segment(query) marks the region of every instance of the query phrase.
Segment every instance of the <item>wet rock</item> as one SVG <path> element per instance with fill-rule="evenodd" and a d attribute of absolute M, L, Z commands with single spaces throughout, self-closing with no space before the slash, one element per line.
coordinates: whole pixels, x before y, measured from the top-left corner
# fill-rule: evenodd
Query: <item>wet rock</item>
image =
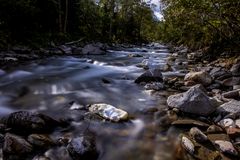
<path fill-rule="evenodd" d="M 15 112 L 10 114 L 6 119 L 5 122 L 7 126 L 16 132 L 21 132 L 25 133 L 34 132 L 40 132 L 42 133 L 51 131 L 55 128 L 61 124 L 57 121 L 43 114 L 30 112 L 26 111 L 18 111 L 20 112 Z"/>
<path fill-rule="evenodd" d="M 189 133 L 192 138 L 197 142 L 202 143 L 208 141 L 208 137 L 200 130 L 196 127 L 194 127 L 190 129 Z"/>
<path fill-rule="evenodd" d="M 111 105 L 107 104 L 103 104 L 105 103 L 101 104 L 94 104 L 89 107 L 89 111 L 92 113 L 95 113 L 106 119 L 108 119 L 112 121 L 117 122 L 124 120 L 127 120 L 128 118 L 128 113 L 125 111 L 117 108 Z"/>
<path fill-rule="evenodd" d="M 72 102 L 70 108 L 70 110 L 78 110 L 85 109 L 85 106 L 79 104 L 75 102 Z"/>
<path fill-rule="evenodd" d="M 65 45 L 62 45 L 58 47 L 63 53 L 64 54 L 72 54 L 72 48 Z"/>
<path fill-rule="evenodd" d="M 233 65 L 231 69 L 229 70 L 231 71 L 233 76 L 240 76 L 240 63 Z"/>
<path fill-rule="evenodd" d="M 217 112 L 222 115 L 233 114 L 240 113 L 240 101 L 235 100 L 231 100 L 231 101 L 221 105 L 222 106 L 218 107 Z"/>
<path fill-rule="evenodd" d="M 215 144 L 219 150 L 223 153 L 235 156 L 239 155 L 238 154 L 238 153 L 231 142 L 227 141 L 217 140 L 216 139 Z"/>
<path fill-rule="evenodd" d="M 209 126 L 209 124 L 199 121 L 191 119 L 179 119 L 175 121 L 171 124 L 177 126 L 190 127 L 195 126 L 201 128 L 208 128 Z"/>
<path fill-rule="evenodd" d="M 5 135 L 3 149 L 3 153 L 8 155 L 9 154 L 17 155 L 26 154 L 32 152 L 33 148 L 31 144 L 30 144 L 24 139 L 23 138 L 16 135 L 15 135 L 8 133 Z"/>
<path fill-rule="evenodd" d="M 178 117 L 176 113 L 172 111 L 167 111 L 165 115 L 159 117 L 159 115 L 157 116 L 155 114 L 155 117 L 157 117 L 155 122 L 157 125 L 158 126 L 165 128 L 169 127 L 172 123 L 178 119 Z"/>
<path fill-rule="evenodd" d="M 181 143 L 184 149 L 192 155 L 194 154 L 195 148 L 194 150 L 194 145 L 191 140 L 190 141 L 187 137 L 183 136 L 181 140 Z"/>
<path fill-rule="evenodd" d="M 226 119 L 224 119 L 219 122 L 219 125 L 223 127 L 224 128 L 234 127 L 235 125 L 234 121 L 232 119 L 228 118 Z"/>
<path fill-rule="evenodd" d="M 69 153 L 73 160 L 96 160 L 98 156 L 98 153 L 95 142 L 95 139 L 91 137 L 83 136 L 84 137 L 80 137 L 72 139 L 72 140 L 67 147 L 67 149 Z"/>
<path fill-rule="evenodd" d="M 144 86 L 145 89 L 148 90 L 152 90 L 159 91 L 164 89 L 165 88 L 163 84 L 158 82 L 152 82 L 154 83 L 149 83 Z"/>
<path fill-rule="evenodd" d="M 208 97 L 204 90 L 204 89 L 201 85 L 197 85 L 192 87 L 186 92 L 175 95 L 169 96 L 167 100 L 167 103 L 170 108 L 177 108 L 181 111 L 183 112 L 195 114 L 205 116 L 207 116 L 215 111 L 218 106 L 218 104 L 216 100 L 212 98 Z"/>
<path fill-rule="evenodd" d="M 83 47 L 82 52 L 83 54 L 98 55 L 102 55 L 106 54 L 106 48 L 104 44 L 100 43 L 95 43 L 97 44 L 89 44 Z"/>
<path fill-rule="evenodd" d="M 211 84 L 212 82 L 212 78 L 207 72 L 201 71 L 199 72 L 191 72 L 186 75 L 184 79 L 186 82 L 191 81 L 189 82 L 194 82 L 196 84 L 201 84 L 205 86 L 207 86 Z"/>
<path fill-rule="evenodd" d="M 220 133 L 224 132 L 222 128 L 218 126 L 214 125 L 210 125 L 212 126 L 209 126 L 208 130 L 207 128 L 207 133 Z"/>
<path fill-rule="evenodd" d="M 135 83 L 139 83 L 144 82 L 148 83 L 151 82 L 163 82 L 163 78 L 162 73 L 160 69 L 151 69 L 147 71 L 138 77 L 135 81 Z"/>
<path fill-rule="evenodd" d="M 54 145 L 55 144 L 53 140 L 47 135 L 39 134 L 33 134 L 29 135 L 27 139 L 29 143 L 30 142 L 33 146 L 35 146 L 43 148 L 47 148 Z"/>

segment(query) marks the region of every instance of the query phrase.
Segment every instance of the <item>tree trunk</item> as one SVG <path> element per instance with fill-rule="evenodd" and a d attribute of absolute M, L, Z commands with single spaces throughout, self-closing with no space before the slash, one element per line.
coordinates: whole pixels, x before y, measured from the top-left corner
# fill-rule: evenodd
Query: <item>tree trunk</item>
<path fill-rule="evenodd" d="M 65 18 L 64 21 L 65 19 L 64 24 L 63 32 L 66 33 L 67 29 L 68 17 L 68 0 L 66 0 L 65 3 Z"/>
<path fill-rule="evenodd" d="M 62 31 L 62 9 L 61 0 L 58 0 L 58 21 L 59 33 L 62 33 L 63 29 Z"/>

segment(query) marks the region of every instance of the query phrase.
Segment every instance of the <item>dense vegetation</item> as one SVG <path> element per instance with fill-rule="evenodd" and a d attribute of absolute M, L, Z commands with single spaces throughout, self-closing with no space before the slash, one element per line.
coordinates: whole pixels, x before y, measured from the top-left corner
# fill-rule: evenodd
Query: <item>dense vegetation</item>
<path fill-rule="evenodd" d="M 154 36 L 151 31 L 155 27 L 157 22 L 152 15 L 152 11 L 145 3 L 140 0 L 101 0 L 97 1 L 93 0 L 0 0 L 0 40 L 1 46 L 5 46 L 8 44 L 18 44 L 20 43 L 33 45 L 42 44 L 52 41 L 55 42 L 60 42 L 77 39 L 84 38 L 88 40 L 92 40 L 108 42 L 129 43 L 153 40 Z"/>
<path fill-rule="evenodd" d="M 212 53 L 216 52 L 223 51 L 233 52 L 239 49 L 240 41 L 240 1 L 236 0 L 161 0 L 162 4 L 164 17 L 164 21 L 160 25 L 160 39 L 169 42 L 173 42 L 176 44 L 183 44 L 188 46 L 193 49 L 200 49 L 205 48 Z"/>

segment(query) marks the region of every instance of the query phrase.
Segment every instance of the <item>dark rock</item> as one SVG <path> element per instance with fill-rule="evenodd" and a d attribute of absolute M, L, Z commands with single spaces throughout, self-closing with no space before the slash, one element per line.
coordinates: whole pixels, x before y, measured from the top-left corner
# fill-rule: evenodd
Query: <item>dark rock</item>
<path fill-rule="evenodd" d="M 191 127 L 195 126 L 201 128 L 208 128 L 209 126 L 209 124 L 199 121 L 191 119 L 181 119 L 174 121 L 172 124 L 172 125 L 177 126 L 187 127 Z"/>
<path fill-rule="evenodd" d="M 232 90 L 234 91 L 230 91 L 222 94 L 223 97 L 229 99 L 239 99 L 240 97 L 240 90 Z"/>
<path fill-rule="evenodd" d="M 148 90 L 152 90 L 159 91 L 165 89 L 164 85 L 162 83 L 156 82 L 151 82 L 153 83 L 149 83 L 144 86 L 145 89 Z"/>
<path fill-rule="evenodd" d="M 218 106 L 218 102 L 214 99 L 207 96 L 204 89 L 201 85 L 197 85 L 192 87 L 186 92 L 175 95 L 169 96 L 167 100 L 167 103 L 170 108 L 177 108 L 181 111 L 183 112 L 195 114 L 205 116 L 207 116 L 215 111 Z"/>
<path fill-rule="evenodd" d="M 14 135 L 9 133 L 8 132 L 5 136 L 4 140 L 3 151 L 4 154 L 8 154 L 19 155 L 26 154 L 32 152 L 33 148 L 31 144 L 30 144 L 24 139 L 23 138 L 16 135 Z"/>
<path fill-rule="evenodd" d="M 48 159 L 44 159 L 42 160 L 49 160 L 49 159 L 52 160 L 73 160 L 70 156 L 66 148 L 64 147 L 56 147 L 58 148 L 54 148 L 50 149 L 44 153 L 43 157 Z M 80 159 L 79 157 L 78 159 Z"/>
<path fill-rule="evenodd" d="M 95 142 L 95 138 L 91 137 L 84 136 L 80 137 L 72 139 L 72 140 L 67 147 L 67 149 L 69 153 L 73 160 L 96 160 L 98 157 L 98 153 Z"/>
<path fill-rule="evenodd" d="M 231 69 L 229 70 L 231 71 L 233 76 L 240 76 L 240 63 L 233 65 Z"/>
<path fill-rule="evenodd" d="M 29 135 L 27 140 L 34 146 L 40 147 L 43 148 L 47 148 L 54 145 L 55 144 L 53 140 L 47 135 L 39 134 L 33 134 Z"/>
<path fill-rule="evenodd" d="M 26 133 L 39 132 L 43 133 L 52 131 L 55 128 L 60 125 L 60 123 L 50 117 L 43 114 L 30 112 L 26 111 L 18 111 L 20 112 L 15 112 L 10 114 L 6 119 L 5 122 L 7 126 L 16 132 Z"/>
<path fill-rule="evenodd" d="M 89 44 L 83 47 L 82 52 L 84 54 L 97 55 L 101 55 L 106 54 L 106 48 L 104 44 L 100 43 L 95 43 L 97 44 Z"/>
<path fill-rule="evenodd" d="M 226 79 L 222 81 L 222 85 L 229 87 L 233 87 L 235 85 L 240 85 L 240 77 L 232 77 L 227 79 Z"/>
<path fill-rule="evenodd" d="M 210 73 L 210 75 L 214 78 L 212 79 L 222 80 L 230 77 L 233 75 L 228 71 L 224 70 L 220 67 L 218 68 L 213 68 Z"/>
<path fill-rule="evenodd" d="M 151 69 L 147 71 L 138 77 L 135 81 L 135 83 L 139 83 L 144 82 L 148 83 L 151 82 L 163 82 L 163 77 L 160 69 Z"/>

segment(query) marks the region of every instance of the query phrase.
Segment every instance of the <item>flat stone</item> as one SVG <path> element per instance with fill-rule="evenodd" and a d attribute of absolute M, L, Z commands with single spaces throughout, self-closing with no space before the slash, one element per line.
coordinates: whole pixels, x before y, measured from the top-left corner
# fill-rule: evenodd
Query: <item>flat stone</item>
<path fill-rule="evenodd" d="M 177 108 L 181 111 L 183 112 L 190 113 L 203 116 L 207 116 L 215 111 L 218 106 L 218 102 L 213 98 L 208 97 L 204 89 L 201 85 L 197 85 L 192 87 L 186 92 L 174 95 L 168 97 L 167 102 L 168 106 L 171 108 Z"/>
<path fill-rule="evenodd" d="M 213 142 L 217 140 L 228 141 L 230 141 L 230 139 L 228 135 L 224 133 L 218 133 L 216 134 L 208 134 L 207 136 L 210 141 Z"/>
<path fill-rule="evenodd" d="M 184 127 L 190 126 L 194 126 L 198 127 L 207 128 L 209 127 L 209 124 L 199 121 L 191 119 L 179 119 L 175 121 L 171 124 L 177 126 L 186 126 Z"/>

